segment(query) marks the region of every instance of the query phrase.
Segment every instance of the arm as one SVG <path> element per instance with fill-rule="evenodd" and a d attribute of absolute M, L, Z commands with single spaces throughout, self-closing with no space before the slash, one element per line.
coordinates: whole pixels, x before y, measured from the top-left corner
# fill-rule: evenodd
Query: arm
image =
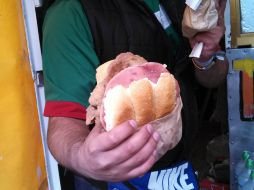
<path fill-rule="evenodd" d="M 85 121 L 77 119 L 62 117 L 51 117 L 49 119 L 47 137 L 47 141 L 50 151 L 56 160 L 62 165 L 63 165 L 72 170 L 76 170 L 75 167 L 75 158 L 78 151 L 78 146 L 79 148 L 83 141 L 84 142 L 89 133 L 89 129 L 85 125 Z"/>
<path fill-rule="evenodd" d="M 198 42 L 203 42 L 204 44 L 200 59 L 198 59 L 199 62 L 203 62 L 209 60 L 213 55 L 213 54 L 221 49 L 220 45 L 219 45 L 222 38 L 225 32 L 224 17 L 224 12 L 226 4 L 226 0 L 219 0 L 217 5 L 216 5 L 218 13 L 218 23 L 216 27 L 210 31 L 198 33 L 197 35 L 190 39 L 190 43 L 192 47 Z M 206 70 L 201 70 L 196 67 L 195 68 L 195 74 L 197 79 L 200 83 L 206 87 L 211 88 L 216 87 L 225 81 L 227 75 L 228 69 L 228 62 L 226 58 L 226 56 L 224 60 L 224 61 L 217 60 L 214 65 L 210 68 Z"/>
<path fill-rule="evenodd" d="M 228 69 L 228 62 L 226 58 L 225 59 L 224 61 L 218 60 L 217 59 L 215 63 L 210 69 L 206 70 L 201 70 L 197 68 L 195 68 L 195 75 L 200 84 L 208 88 L 212 88 L 217 87 L 225 81 L 227 75 Z"/>
<path fill-rule="evenodd" d="M 95 69 L 99 63 L 97 56 L 93 48 L 92 35 L 89 29 L 89 25 L 79 1 L 61 1 L 49 9 L 44 23 L 43 38 L 43 57 L 45 88 L 45 92 L 47 100 L 46 108 L 50 100 L 56 105 L 47 110 L 45 116 L 56 116 L 49 119 L 48 132 L 48 146 L 51 152 L 58 162 L 68 168 L 84 176 L 98 180 L 109 181 L 120 181 L 136 177 L 141 175 L 151 168 L 157 159 L 155 150 L 157 145 L 158 138 L 158 134 L 153 131 L 149 125 L 138 130 L 127 122 L 109 132 L 105 132 L 100 126 L 94 128 L 90 131 L 86 125 L 84 120 L 74 119 L 72 117 L 81 118 L 85 118 L 83 109 L 87 102 L 91 91 L 95 84 Z M 62 101 L 71 103 L 71 108 L 65 107 Z M 75 114 L 73 114 L 73 107 L 74 105 Z"/>
<path fill-rule="evenodd" d="M 121 181 L 139 176 L 149 170 L 156 161 L 156 147 L 159 137 L 157 133 L 153 131 L 152 127 L 149 125 L 143 127 L 139 130 L 136 129 L 136 124 L 132 122 L 126 122 L 115 128 L 109 132 L 105 132 L 101 127 L 96 127 L 91 131 L 89 131 L 84 121 L 76 119 L 60 117 L 53 117 L 49 119 L 48 140 L 48 145 L 51 152 L 56 159 L 65 166 L 84 176 L 98 180 L 109 181 Z"/>

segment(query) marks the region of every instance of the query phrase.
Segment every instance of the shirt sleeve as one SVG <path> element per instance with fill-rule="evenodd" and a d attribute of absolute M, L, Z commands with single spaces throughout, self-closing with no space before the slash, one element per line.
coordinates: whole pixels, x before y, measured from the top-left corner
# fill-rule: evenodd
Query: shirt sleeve
<path fill-rule="evenodd" d="M 82 8 L 82 6 L 78 0 L 56 0 L 54 4 L 48 10 L 44 21 L 43 30 L 42 52 L 44 81 L 46 102 L 44 113 L 45 116 L 57 116 L 72 117 L 81 119 L 85 119 L 85 110 L 88 105 L 88 98 L 96 83 L 95 76 L 96 69 L 99 64 L 99 61 L 94 49 L 92 37 L 87 19 Z"/>

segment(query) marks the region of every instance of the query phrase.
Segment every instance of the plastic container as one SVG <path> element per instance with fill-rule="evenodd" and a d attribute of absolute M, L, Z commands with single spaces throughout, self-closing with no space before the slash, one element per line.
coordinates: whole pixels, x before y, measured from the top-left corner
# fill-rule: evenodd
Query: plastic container
<path fill-rule="evenodd" d="M 248 151 L 243 151 L 242 155 L 241 159 L 242 158 L 237 164 L 235 168 L 235 176 L 237 180 L 238 176 L 245 167 L 247 159 L 249 159 L 250 155 Z"/>
<path fill-rule="evenodd" d="M 238 185 L 239 189 L 242 189 L 243 186 L 249 179 L 251 172 L 254 168 L 254 161 L 250 159 L 248 159 L 246 163 L 245 167 L 241 172 L 238 177 Z"/>
<path fill-rule="evenodd" d="M 245 183 L 241 189 L 242 190 L 254 190 L 254 171 L 252 170 L 248 181 Z"/>

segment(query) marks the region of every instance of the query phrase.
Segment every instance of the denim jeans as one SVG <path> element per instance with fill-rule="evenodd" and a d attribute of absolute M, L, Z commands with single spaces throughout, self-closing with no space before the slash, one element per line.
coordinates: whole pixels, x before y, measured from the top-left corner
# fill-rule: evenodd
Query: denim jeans
<path fill-rule="evenodd" d="M 107 189 L 106 184 L 106 183 L 93 181 L 92 180 L 88 180 L 86 179 L 75 175 L 74 178 L 74 180 L 75 190 L 105 190 Z"/>

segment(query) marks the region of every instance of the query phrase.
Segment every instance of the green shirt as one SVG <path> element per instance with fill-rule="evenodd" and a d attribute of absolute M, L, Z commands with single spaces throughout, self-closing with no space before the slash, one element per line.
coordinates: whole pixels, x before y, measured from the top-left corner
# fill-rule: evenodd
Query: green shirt
<path fill-rule="evenodd" d="M 43 59 L 43 66 L 46 102 L 44 116 L 64 116 L 85 119 L 85 108 L 89 105 L 88 100 L 90 93 L 96 85 L 95 75 L 96 69 L 99 65 L 99 60 L 94 50 L 93 40 L 87 19 L 79 0 L 56 0 L 48 10 L 44 21 L 43 30 L 43 49 L 42 53 Z M 176 45 L 178 41 L 176 32 L 170 22 L 165 19 L 165 15 L 159 5 L 159 0 L 144 0 L 147 5 L 155 14 L 167 33 L 175 42 Z"/>

